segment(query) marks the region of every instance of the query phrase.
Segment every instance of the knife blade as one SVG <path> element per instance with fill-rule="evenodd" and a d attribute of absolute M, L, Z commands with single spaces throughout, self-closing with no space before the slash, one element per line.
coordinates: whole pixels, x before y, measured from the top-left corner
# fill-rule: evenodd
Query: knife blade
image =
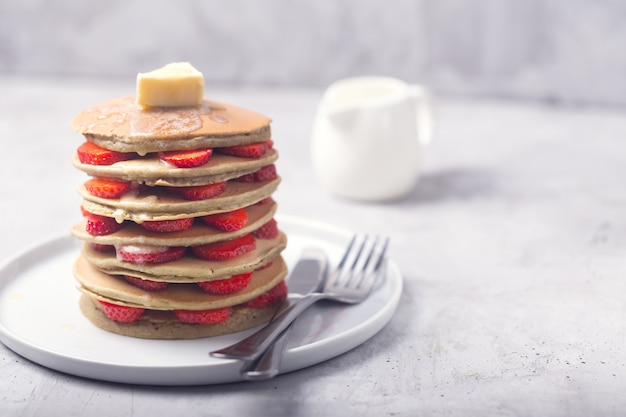
<path fill-rule="evenodd" d="M 321 286 L 325 278 L 328 266 L 328 261 L 325 253 L 319 249 L 315 248 L 305 248 L 287 280 L 289 290 L 288 301 L 283 309 L 288 307 L 299 299 L 311 292 L 318 290 Z M 257 359 L 245 361 L 240 371 L 241 375 L 248 380 L 258 380 L 271 378 L 278 374 L 280 365 L 286 346 L 290 329 L 293 325 L 293 322 L 282 334 L 278 340 L 272 345 Z"/>

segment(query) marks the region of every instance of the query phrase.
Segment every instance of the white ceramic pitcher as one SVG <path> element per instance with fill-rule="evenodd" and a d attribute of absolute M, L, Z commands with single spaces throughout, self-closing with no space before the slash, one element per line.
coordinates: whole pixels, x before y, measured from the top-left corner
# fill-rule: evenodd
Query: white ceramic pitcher
<path fill-rule="evenodd" d="M 312 162 L 315 173 L 321 184 L 333 194 L 357 200 L 380 201 L 399 199 L 407 195 L 415 186 L 421 167 L 423 154 L 432 137 L 432 116 L 428 92 L 421 86 L 408 84 L 395 78 L 376 76 L 365 76 L 344 79 L 330 85 L 324 94 L 317 110 L 312 133 Z"/>

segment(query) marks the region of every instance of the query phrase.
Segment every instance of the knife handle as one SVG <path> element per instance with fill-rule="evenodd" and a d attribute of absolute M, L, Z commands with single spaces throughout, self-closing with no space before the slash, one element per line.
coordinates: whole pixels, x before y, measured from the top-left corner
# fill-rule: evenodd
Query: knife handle
<path fill-rule="evenodd" d="M 287 346 L 288 336 L 294 324 L 292 322 L 280 336 L 258 359 L 251 361 L 246 361 L 242 367 L 240 372 L 244 379 L 252 381 L 263 380 L 272 378 L 278 374 L 280 370 L 280 366 Z"/>
<path fill-rule="evenodd" d="M 311 305 L 317 301 L 327 297 L 324 293 L 311 293 L 297 300 L 290 306 L 282 312 L 272 321 L 266 326 L 241 341 L 230 346 L 210 353 L 214 357 L 244 360 L 248 361 L 257 359 L 276 341 L 287 327 L 304 311 Z"/>

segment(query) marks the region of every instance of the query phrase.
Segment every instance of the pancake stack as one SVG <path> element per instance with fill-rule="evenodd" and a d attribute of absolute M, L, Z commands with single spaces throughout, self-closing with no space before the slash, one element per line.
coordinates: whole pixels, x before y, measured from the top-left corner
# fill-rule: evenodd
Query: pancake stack
<path fill-rule="evenodd" d="M 86 138 L 73 156 L 73 166 L 89 175 L 88 179 L 78 190 L 82 197 L 82 221 L 72 227 L 72 235 L 85 242 L 73 269 L 81 292 L 80 308 L 85 316 L 98 327 L 119 334 L 143 338 L 168 339 L 186 339 L 221 335 L 251 328 L 267 322 L 286 299 L 287 290 L 284 280 L 288 270 L 281 255 L 288 241 L 274 219 L 276 204 L 272 197 L 280 181 L 274 163 L 279 157 L 271 138 L 270 119 L 252 111 L 203 98 L 197 105 L 178 107 L 147 107 L 139 104 L 136 97 L 121 97 L 94 106 L 78 114 L 72 122 L 72 128 Z"/>

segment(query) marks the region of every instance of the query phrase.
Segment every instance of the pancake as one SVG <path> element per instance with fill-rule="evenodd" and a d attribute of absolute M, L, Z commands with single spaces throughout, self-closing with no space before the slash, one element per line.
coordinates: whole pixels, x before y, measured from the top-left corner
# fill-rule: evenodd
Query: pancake
<path fill-rule="evenodd" d="M 186 200 L 166 190 L 156 187 L 136 193 L 130 192 L 118 199 L 107 199 L 93 196 L 81 185 L 78 189 L 79 194 L 84 198 L 83 206 L 88 212 L 105 216 L 116 218 L 120 223 L 124 220 L 131 220 L 137 222 L 156 220 L 167 220 L 191 217 L 195 217 L 229 211 L 248 206 L 270 196 L 277 188 L 280 182 L 280 176 L 275 179 L 261 182 L 245 182 L 229 181 L 225 192 L 215 197 L 204 200 Z"/>
<path fill-rule="evenodd" d="M 86 232 L 86 219 L 72 226 L 71 233 L 76 237 L 87 242 L 106 245 L 142 245 L 165 246 L 190 246 L 201 245 L 238 237 L 251 232 L 257 229 L 272 219 L 276 211 L 276 203 L 272 201 L 265 204 L 255 204 L 244 208 L 248 217 L 246 225 L 242 229 L 231 231 L 222 231 L 204 224 L 200 219 L 196 219 L 193 225 L 187 230 L 176 232 L 162 233 L 150 231 L 133 222 L 126 222 L 121 230 L 106 235 L 94 236 Z"/>
<path fill-rule="evenodd" d="M 267 323 L 272 317 L 281 304 L 277 302 L 262 308 L 251 308 L 240 306 L 234 308 L 231 316 L 224 322 L 208 325 L 183 323 L 177 320 L 171 312 L 148 310 L 137 321 L 130 323 L 120 323 L 107 318 L 93 296 L 83 294 L 80 300 L 80 308 L 84 315 L 96 326 L 104 330 L 126 336 L 149 339 L 191 339 L 207 337 L 213 337 L 245 330 Z"/>
<path fill-rule="evenodd" d="M 98 165 L 84 164 L 79 161 L 77 154 L 73 155 L 72 161 L 75 167 L 88 174 L 95 177 L 113 178 L 128 181 L 132 181 L 153 186 L 193 186 L 224 181 L 254 172 L 263 167 L 276 161 L 279 153 L 273 149 L 268 149 L 264 155 L 258 158 L 244 158 L 214 153 L 207 163 L 198 167 L 181 169 L 161 161 L 157 155 L 153 154 L 140 158 L 117 162 L 111 165 Z"/>
<path fill-rule="evenodd" d="M 93 249 L 87 244 L 83 245 L 82 254 L 87 261 L 99 269 L 110 274 L 135 276 L 154 281 L 162 281 L 183 283 L 184 282 L 198 282 L 221 279 L 234 275 L 252 271 L 264 265 L 285 249 L 287 242 L 287 237 L 281 232 L 278 237 L 273 239 L 256 239 L 256 248 L 252 251 L 233 258 L 216 261 L 211 261 L 200 259 L 189 253 L 179 260 L 156 264 L 139 264 L 121 261 L 117 259 L 115 253 L 107 252 L 100 252 Z"/>
<path fill-rule="evenodd" d="M 156 310 L 172 310 L 176 309 L 195 310 L 206 310 L 232 306 L 244 303 L 257 297 L 275 286 L 287 276 L 287 269 L 283 259 L 279 256 L 275 258 L 269 266 L 253 272 L 250 283 L 242 290 L 230 294 L 220 295 L 212 295 L 205 292 L 195 283 L 180 283 L 172 284 L 159 291 L 149 292 L 128 283 L 120 276 L 111 275 L 101 271 L 87 261 L 84 257 L 80 256 L 74 264 L 74 275 L 84 291 L 95 295 L 114 300 L 118 304 L 134 307 L 141 307 Z"/>
<path fill-rule="evenodd" d="M 136 102 L 134 97 L 127 96 L 110 100 L 96 105 L 78 114 L 70 124 L 74 130 L 86 136 L 88 140 L 108 149 L 124 152 L 136 152 L 142 155 L 152 152 L 175 150 L 184 150 L 232 146 L 264 141 L 271 137 L 270 125 L 271 119 L 252 111 L 227 104 L 204 99 L 200 107 L 142 109 Z"/>

